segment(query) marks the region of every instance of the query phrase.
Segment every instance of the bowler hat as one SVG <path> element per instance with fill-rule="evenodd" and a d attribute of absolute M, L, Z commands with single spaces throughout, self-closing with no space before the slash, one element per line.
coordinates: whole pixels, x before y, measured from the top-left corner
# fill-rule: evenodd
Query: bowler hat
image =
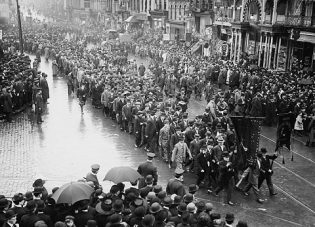
<path fill-rule="evenodd" d="M 225 150 L 222 154 L 222 157 L 229 157 L 229 153 L 226 151 Z"/>
<path fill-rule="evenodd" d="M 162 210 L 158 212 L 155 216 L 155 221 L 158 222 L 163 222 L 168 216 L 167 212 L 166 214 L 167 211 L 166 210 Z"/>
<path fill-rule="evenodd" d="M 22 193 L 18 193 L 14 194 L 14 195 L 12 199 L 13 202 L 19 202 L 23 201 L 24 197 Z"/>
<path fill-rule="evenodd" d="M 267 152 L 266 148 L 261 148 L 261 153 L 266 154 Z"/>
<path fill-rule="evenodd" d="M 87 223 L 86 227 L 97 227 L 97 222 L 94 220 L 88 220 Z"/>
<path fill-rule="evenodd" d="M 167 196 L 161 201 L 163 202 L 161 202 L 163 206 L 170 206 L 172 203 L 172 199 L 168 196 Z"/>
<path fill-rule="evenodd" d="M 181 222 L 184 224 L 189 224 L 189 222 L 191 218 L 191 214 L 187 211 L 185 211 L 181 216 Z"/>
<path fill-rule="evenodd" d="M 206 206 L 204 202 L 203 201 L 199 201 L 197 204 L 197 211 L 202 211 L 206 210 Z"/>
<path fill-rule="evenodd" d="M 37 203 L 33 200 L 29 201 L 28 201 L 26 206 L 24 208 L 25 211 L 30 212 L 35 210 L 37 206 Z"/>
<path fill-rule="evenodd" d="M 159 203 L 156 202 L 152 204 L 150 208 L 150 213 L 156 213 L 160 211 L 161 209 L 162 211 L 162 208 Z"/>
<path fill-rule="evenodd" d="M 113 206 L 114 211 L 117 212 L 121 212 L 122 211 L 124 207 L 123 202 L 123 201 L 119 199 L 117 200 L 116 200 Z"/>
<path fill-rule="evenodd" d="M 112 201 L 109 199 L 107 199 L 103 202 L 99 202 L 95 207 L 96 211 L 101 214 L 110 215 L 114 213 L 114 210 L 112 208 Z"/>
<path fill-rule="evenodd" d="M 16 213 L 12 210 L 8 210 L 5 214 L 5 216 L 6 220 L 10 220 L 12 218 L 16 216 Z"/>
<path fill-rule="evenodd" d="M 110 216 L 110 223 L 112 224 L 116 224 L 120 223 L 122 219 L 120 215 L 118 214 L 114 214 Z"/>
<path fill-rule="evenodd" d="M 147 175 L 145 179 L 145 181 L 148 185 L 149 184 L 153 182 L 153 176 L 151 175 Z"/>
<path fill-rule="evenodd" d="M 153 191 L 156 195 L 157 194 L 161 191 L 163 190 L 161 185 L 156 185 L 155 187 L 154 185 Z"/>
<path fill-rule="evenodd" d="M 184 197 L 184 201 L 185 203 L 189 203 L 193 202 L 193 195 L 191 193 L 187 193 Z"/>
<path fill-rule="evenodd" d="M 190 212 L 194 212 L 196 209 L 196 207 L 194 203 L 192 202 L 190 202 L 187 206 L 187 210 Z"/>
<path fill-rule="evenodd" d="M 145 215 L 142 221 L 142 223 L 141 221 L 143 227 L 148 227 L 152 226 L 155 220 L 154 216 L 149 214 L 148 214 L 146 215 Z"/>
<path fill-rule="evenodd" d="M 147 196 L 146 195 L 147 199 L 148 201 L 149 199 L 149 201 L 153 199 L 155 196 L 156 198 L 156 196 L 154 192 L 149 192 Z"/>
<path fill-rule="evenodd" d="M 236 226 L 237 227 L 248 227 L 248 225 L 246 221 L 244 221 L 240 220 Z"/>
<path fill-rule="evenodd" d="M 90 204 L 90 201 L 86 199 L 84 200 L 83 200 L 76 202 L 75 207 L 79 210 L 83 210 L 87 209 Z"/>
<path fill-rule="evenodd" d="M 137 207 L 134 212 L 135 216 L 139 218 L 143 218 L 145 214 L 145 208 L 142 206 L 138 207 Z"/>
<path fill-rule="evenodd" d="M 197 191 L 198 190 L 196 184 L 192 184 L 190 185 L 189 186 L 189 190 L 188 188 L 189 193 L 193 193 Z"/>
<path fill-rule="evenodd" d="M 181 203 L 177 208 L 178 212 L 183 212 L 187 211 L 187 204 L 185 203 Z"/>
<path fill-rule="evenodd" d="M 212 211 L 213 209 L 213 205 L 210 203 L 206 203 L 205 206 L 205 210 L 208 211 Z"/>
<path fill-rule="evenodd" d="M 165 191 L 160 191 L 157 195 L 157 197 L 161 200 L 163 200 L 166 196 L 167 195 Z"/>
<path fill-rule="evenodd" d="M 33 193 L 36 194 L 41 194 L 43 192 L 43 188 L 41 187 L 34 187 Z"/>
<path fill-rule="evenodd" d="M 173 204 L 177 205 L 181 204 L 182 200 L 182 197 L 177 195 L 174 197 L 174 199 Z"/>
<path fill-rule="evenodd" d="M 44 185 L 46 181 L 41 179 L 38 179 L 34 181 L 33 186 L 34 187 L 43 187 L 43 185 Z"/>
<path fill-rule="evenodd" d="M 37 202 L 37 210 L 40 211 L 44 210 L 45 206 L 45 204 L 43 200 L 37 200 L 36 204 Z"/>
<path fill-rule="evenodd" d="M 225 220 L 228 221 L 234 221 L 234 214 L 232 213 L 227 213 L 225 217 Z"/>
<path fill-rule="evenodd" d="M 26 192 L 24 196 L 24 200 L 27 201 L 33 200 L 33 193 L 29 191 L 27 192 Z"/>

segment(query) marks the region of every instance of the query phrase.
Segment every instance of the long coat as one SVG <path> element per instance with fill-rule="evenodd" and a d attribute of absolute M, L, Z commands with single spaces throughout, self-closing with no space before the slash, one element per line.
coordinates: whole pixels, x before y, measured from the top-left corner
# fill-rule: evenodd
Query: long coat
<path fill-rule="evenodd" d="M 43 100 L 47 100 L 49 97 L 49 88 L 46 78 L 41 78 L 40 81 L 40 86 L 42 90 L 42 94 Z"/>
<path fill-rule="evenodd" d="M 6 92 L 3 95 L 2 100 L 3 98 L 3 112 L 8 113 L 12 113 L 13 111 L 12 107 L 13 107 L 12 99 L 10 94 Z"/>
<path fill-rule="evenodd" d="M 141 188 L 145 186 L 145 177 L 149 175 L 152 175 L 153 179 L 154 177 L 153 185 L 156 185 L 158 180 L 157 167 L 152 164 L 154 163 L 150 162 L 147 161 L 142 163 L 138 166 L 138 170 L 139 174 L 143 176 L 139 181 L 138 187 Z"/>
<path fill-rule="evenodd" d="M 35 113 L 38 114 L 42 113 L 44 104 L 43 100 L 42 95 L 38 94 L 36 94 L 35 105 Z"/>

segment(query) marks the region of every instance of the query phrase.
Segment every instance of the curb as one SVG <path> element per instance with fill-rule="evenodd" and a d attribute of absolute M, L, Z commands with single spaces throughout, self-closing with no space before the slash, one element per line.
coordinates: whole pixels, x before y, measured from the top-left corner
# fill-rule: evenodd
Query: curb
<path fill-rule="evenodd" d="M 12 115 L 15 116 L 21 113 L 29 106 L 30 106 L 31 103 L 27 103 L 29 104 L 26 104 L 21 108 L 13 112 Z M 6 117 L 6 115 L 4 114 L 0 114 L 0 120 L 4 120 Z"/>

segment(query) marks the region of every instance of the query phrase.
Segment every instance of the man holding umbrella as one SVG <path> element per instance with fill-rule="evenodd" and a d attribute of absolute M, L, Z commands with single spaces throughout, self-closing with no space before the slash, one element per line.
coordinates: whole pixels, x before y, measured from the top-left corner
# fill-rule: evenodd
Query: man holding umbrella
<path fill-rule="evenodd" d="M 153 153 L 147 153 L 147 161 L 140 164 L 137 171 L 144 177 L 139 180 L 138 188 L 140 189 L 146 186 L 145 179 L 148 175 L 152 175 L 153 179 L 154 178 L 153 182 L 153 186 L 155 186 L 157 184 L 158 178 L 157 171 L 157 167 L 153 165 L 152 161 L 155 156 L 155 154 Z"/>

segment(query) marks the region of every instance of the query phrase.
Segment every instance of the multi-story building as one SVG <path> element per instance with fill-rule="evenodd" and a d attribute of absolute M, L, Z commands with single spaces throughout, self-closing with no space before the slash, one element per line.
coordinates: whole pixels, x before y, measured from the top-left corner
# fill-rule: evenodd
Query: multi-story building
<path fill-rule="evenodd" d="M 310 0 L 293 0 L 289 1 L 285 0 L 217 0 L 214 3 L 215 18 L 213 31 L 214 37 L 227 42 L 228 46 L 228 58 L 236 62 L 240 60 L 242 53 L 248 53 L 251 59 L 256 59 L 258 65 L 266 68 L 280 70 L 292 69 L 296 63 L 302 64 L 306 67 L 314 67 L 314 63 L 315 25 L 315 3 Z"/>

